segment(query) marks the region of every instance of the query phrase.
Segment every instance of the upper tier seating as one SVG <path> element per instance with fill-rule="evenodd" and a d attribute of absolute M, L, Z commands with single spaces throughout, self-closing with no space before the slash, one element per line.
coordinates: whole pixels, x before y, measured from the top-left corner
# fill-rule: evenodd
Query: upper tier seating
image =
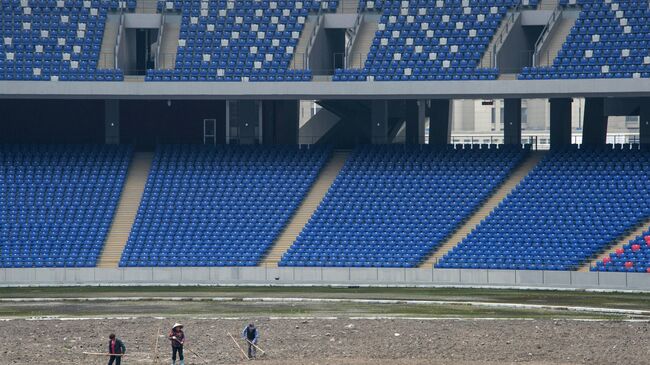
<path fill-rule="evenodd" d="M 637 237 L 617 250 L 602 261 L 597 262 L 595 266 L 591 267 L 590 271 L 629 272 L 645 272 L 650 273 L 650 231 L 645 231 L 642 235 Z"/>
<path fill-rule="evenodd" d="M 259 1 L 247 0 L 228 1 L 224 0 L 179 0 L 159 3 L 167 9 L 171 8 L 182 11 L 182 21 L 174 70 L 148 70 L 146 81 L 310 81 L 312 75 L 310 70 L 293 70 L 289 69 L 302 29 L 310 10 L 319 8 L 336 9 L 337 1 L 309 0 L 263 0 Z"/>
<path fill-rule="evenodd" d="M 228 146 L 215 147 L 193 146 L 160 146 L 156 152 L 141 204 L 134 225 L 121 259 L 120 266 L 255 266 L 263 257 L 303 199 L 329 155 L 329 150 L 324 148 L 299 149 L 292 147 Z"/>
<path fill-rule="evenodd" d="M 519 147 L 458 149 L 398 145 L 394 146 L 366 146 L 355 149 L 315 213 L 281 261 L 280 266 L 391 267 L 415 267 L 420 263 L 475 210 L 504 179 L 527 153 Z"/>
<path fill-rule="evenodd" d="M 372 4 L 383 9 L 378 28 L 363 69 L 337 69 L 333 81 L 363 81 L 367 80 L 384 81 L 459 80 L 493 80 L 499 75 L 495 68 L 481 68 L 479 64 L 485 50 L 508 9 L 518 4 L 519 0 L 389 0 Z M 538 0 L 533 0 L 528 5 L 535 6 Z"/>
<path fill-rule="evenodd" d="M 648 51 L 650 44 L 650 9 L 648 9 L 648 1 L 640 0 L 578 0 L 578 4 L 583 5 L 580 15 L 553 63 L 551 67 L 525 67 L 518 79 L 577 79 L 600 78 L 629 78 L 650 77 L 650 55 Z M 562 0 L 565 4 L 568 0 Z"/>
<path fill-rule="evenodd" d="M 119 81 L 124 80 L 121 70 L 97 70 L 107 13 L 111 7 L 126 6 L 124 1 L 74 0 L 1 0 L 0 27 L 2 46 L 0 50 L 0 80 Z M 135 7 L 135 0 L 128 2 Z"/>
<path fill-rule="evenodd" d="M 132 153 L 129 147 L 99 146 L 4 145 L 0 145 L 0 219 L 0 267 L 94 267 L 96 263 L 112 221 L 115 208 L 119 199 Z"/>
<path fill-rule="evenodd" d="M 567 149 L 551 151 L 504 201 L 469 235 L 437 263 L 437 268 L 465 268 L 537 270 L 573 270 L 614 241 L 629 229 L 650 216 L 650 207 L 638 203 L 640 197 L 647 196 L 650 191 L 650 153 L 636 149 L 632 150 L 612 149 Z"/>

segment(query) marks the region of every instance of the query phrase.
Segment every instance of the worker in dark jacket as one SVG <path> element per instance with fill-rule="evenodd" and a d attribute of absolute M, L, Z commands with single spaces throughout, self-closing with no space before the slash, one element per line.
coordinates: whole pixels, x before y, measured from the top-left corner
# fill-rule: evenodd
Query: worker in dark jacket
<path fill-rule="evenodd" d="M 248 344 L 248 358 L 255 358 L 256 352 L 256 345 L 258 341 L 258 331 L 254 324 L 252 323 L 246 326 L 242 332 L 242 339 L 246 340 Z"/>
<path fill-rule="evenodd" d="M 168 337 L 171 342 L 172 350 L 172 365 L 176 365 L 176 355 L 178 355 L 180 361 L 179 365 L 185 365 L 184 362 L 183 346 L 184 344 L 185 338 L 183 330 L 183 325 L 179 323 L 175 323 Z"/>
<path fill-rule="evenodd" d="M 121 355 L 125 354 L 126 350 L 125 346 L 121 340 L 117 338 L 115 334 L 109 334 L 108 352 L 112 355 L 109 358 L 108 365 L 113 365 L 114 362 L 116 365 L 120 365 L 122 356 Z M 119 355 L 121 356 L 114 356 Z"/>

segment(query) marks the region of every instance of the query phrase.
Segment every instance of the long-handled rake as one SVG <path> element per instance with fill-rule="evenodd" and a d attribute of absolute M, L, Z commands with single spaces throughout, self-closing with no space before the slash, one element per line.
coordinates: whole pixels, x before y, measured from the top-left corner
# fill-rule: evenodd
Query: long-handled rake
<path fill-rule="evenodd" d="M 261 352 L 261 356 L 266 355 L 266 351 L 265 351 L 262 349 L 256 344 L 247 339 L 245 339 L 246 341 L 247 342 L 254 347 L 259 351 Z"/>
<path fill-rule="evenodd" d="M 228 335 L 232 340 L 237 348 L 241 351 L 242 359 L 250 360 L 250 359 L 246 353 L 241 347 L 234 337 L 233 337 L 231 333 L 227 332 Z"/>

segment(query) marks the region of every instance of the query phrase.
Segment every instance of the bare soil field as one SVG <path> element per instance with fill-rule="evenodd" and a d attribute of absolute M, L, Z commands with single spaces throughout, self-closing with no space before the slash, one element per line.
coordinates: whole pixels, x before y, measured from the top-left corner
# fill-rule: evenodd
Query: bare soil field
<path fill-rule="evenodd" d="M 262 365 L 307 365 L 312 364 L 371 365 L 379 364 L 402 365 L 446 364 L 460 365 L 525 363 L 532 364 L 650 364 L 650 348 L 647 344 L 649 323 L 613 320 L 535 319 L 411 319 L 287 318 L 272 318 L 266 317 L 253 318 L 261 333 L 260 346 L 268 353 L 255 361 Z M 170 364 L 169 341 L 164 337 L 174 321 L 184 323 L 187 339 L 186 364 L 238 364 L 244 362 L 227 332 L 237 337 L 247 321 L 242 319 L 191 318 L 179 316 L 162 319 L 153 318 L 113 319 L 15 319 L 2 322 L 3 334 L 0 338 L 0 364 L 105 364 L 107 359 L 82 353 L 106 351 L 108 333 L 114 332 L 126 343 L 128 356 L 122 364 L 152 364 L 155 351 L 161 356 L 158 364 Z M 157 339 L 159 347 L 153 349 Z"/>

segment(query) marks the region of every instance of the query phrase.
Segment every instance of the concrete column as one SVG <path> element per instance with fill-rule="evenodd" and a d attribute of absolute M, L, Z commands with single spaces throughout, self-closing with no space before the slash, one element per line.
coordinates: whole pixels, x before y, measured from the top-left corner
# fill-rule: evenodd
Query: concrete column
<path fill-rule="evenodd" d="M 406 144 L 424 144 L 425 140 L 425 110 L 426 100 L 407 100 L 404 105 L 405 109 L 406 131 Z"/>
<path fill-rule="evenodd" d="M 572 99 L 568 98 L 554 98 L 549 99 L 550 105 L 550 130 L 551 148 L 560 148 L 571 144 L 571 105 Z"/>
<path fill-rule="evenodd" d="M 641 98 L 640 104 L 640 108 L 639 115 L 640 113 L 639 128 L 639 135 L 640 143 L 646 146 L 650 146 L 650 97 Z"/>
<path fill-rule="evenodd" d="M 371 116 L 370 120 L 371 126 L 371 144 L 385 144 L 390 143 L 388 136 L 389 131 L 388 104 L 387 100 L 371 100 Z"/>
<path fill-rule="evenodd" d="M 120 115 L 119 100 L 105 100 L 105 106 L 104 110 L 105 118 L 105 144 L 120 144 Z"/>
<path fill-rule="evenodd" d="M 606 143 L 607 125 L 607 117 L 605 111 L 605 102 L 604 98 L 585 98 L 584 120 L 583 127 L 583 135 L 582 142 L 583 144 L 592 146 L 597 145 L 603 145 Z"/>
<path fill-rule="evenodd" d="M 236 128 L 237 136 L 231 136 L 231 138 L 238 140 L 240 144 L 254 144 L 260 142 L 260 134 L 261 130 L 260 125 L 260 110 L 257 101 L 249 100 L 240 100 L 230 104 L 230 126 Z"/>
<path fill-rule="evenodd" d="M 432 99 L 428 101 L 427 112 L 429 119 L 429 144 L 434 145 L 445 145 L 450 143 L 451 137 L 452 123 L 451 106 L 454 101 L 447 99 Z"/>
<path fill-rule="evenodd" d="M 521 125 L 522 121 L 521 116 L 521 99 L 518 98 L 514 99 L 504 99 L 504 144 L 513 145 L 521 145 Z"/>
<path fill-rule="evenodd" d="M 262 143 L 265 145 L 294 145 L 298 144 L 299 116 L 299 100 L 266 100 L 261 102 L 262 108 Z"/>

